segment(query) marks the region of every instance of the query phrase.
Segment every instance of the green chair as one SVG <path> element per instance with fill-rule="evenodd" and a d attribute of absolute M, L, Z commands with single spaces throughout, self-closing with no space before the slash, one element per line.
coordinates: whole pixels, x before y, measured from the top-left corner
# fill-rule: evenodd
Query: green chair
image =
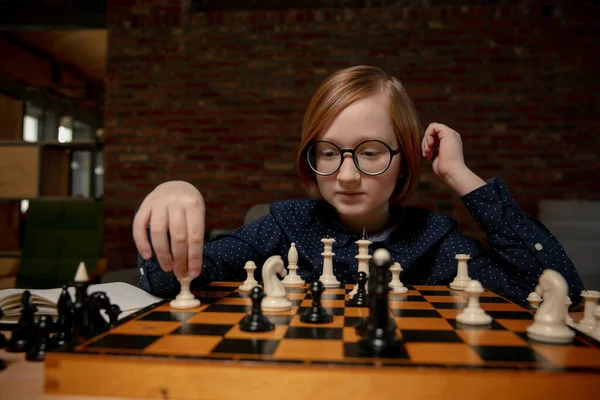
<path fill-rule="evenodd" d="M 30 201 L 25 229 L 24 240 L 20 264 L 17 274 L 16 288 L 55 288 L 71 282 L 81 261 L 85 262 L 90 278 L 102 274 L 106 268 L 106 264 L 101 257 L 103 213 L 103 207 L 101 202 L 79 199 L 39 199 Z"/>

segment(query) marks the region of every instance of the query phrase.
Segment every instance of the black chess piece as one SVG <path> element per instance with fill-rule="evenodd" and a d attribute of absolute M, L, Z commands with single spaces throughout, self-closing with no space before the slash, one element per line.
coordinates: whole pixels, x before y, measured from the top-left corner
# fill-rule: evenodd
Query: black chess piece
<path fill-rule="evenodd" d="M 325 309 L 321 304 L 321 295 L 325 289 L 324 284 L 320 281 L 314 281 L 310 286 L 311 293 L 313 299 L 311 307 L 306 310 L 300 317 L 301 322 L 310 323 L 328 323 L 332 322 L 332 317 Z"/>
<path fill-rule="evenodd" d="M 375 252 L 373 257 L 369 262 L 371 267 L 371 274 L 369 288 L 370 303 L 369 316 L 366 323 L 366 329 L 363 325 L 365 336 L 359 342 L 359 354 L 367 356 L 384 357 L 389 357 L 399 353 L 402 348 L 395 332 L 396 324 L 390 317 L 388 300 L 389 286 L 388 282 L 389 274 L 389 269 L 393 262 L 387 250 L 381 249 Z"/>
<path fill-rule="evenodd" d="M 75 299 L 73 305 L 73 339 L 79 341 L 84 340 L 88 333 L 89 316 L 88 309 L 88 293 L 89 281 L 85 280 L 76 280 L 72 283 L 75 289 Z"/>
<path fill-rule="evenodd" d="M 73 336 L 73 304 L 72 299 L 68 291 L 66 286 L 63 286 L 59 299 L 57 303 L 58 317 L 56 324 L 56 333 L 53 335 L 51 348 L 55 348 L 71 341 Z"/>
<path fill-rule="evenodd" d="M 240 328 L 242 331 L 253 332 L 265 332 L 273 330 L 274 326 L 262 312 L 261 303 L 265 295 L 261 286 L 256 286 L 250 290 L 250 297 L 252 301 L 252 311 L 244 317 L 240 322 Z"/>
<path fill-rule="evenodd" d="M 114 327 L 118 321 L 119 317 L 119 315 L 123 312 L 117 304 L 111 304 L 108 310 L 106 311 L 109 317 L 109 322 L 112 327 Z"/>
<path fill-rule="evenodd" d="M 366 289 L 366 284 L 369 278 L 365 272 L 361 271 L 356 275 L 356 279 L 358 286 L 358 288 L 354 296 L 347 301 L 347 307 L 369 307 L 369 298 L 368 293 Z"/>
<path fill-rule="evenodd" d="M 12 331 L 11 337 L 6 346 L 6 351 L 13 352 L 23 352 L 28 351 L 35 342 L 36 332 L 34 316 L 37 311 L 37 307 L 33 303 L 31 293 L 26 289 L 21 296 L 21 315 L 16 325 Z"/>
<path fill-rule="evenodd" d="M 51 316 L 47 315 L 41 315 L 38 319 L 36 326 L 37 332 L 37 343 L 34 344 L 26 354 L 26 359 L 30 361 L 43 361 L 47 350 L 49 350 L 50 340 L 50 333 L 53 328 L 53 321 Z"/>

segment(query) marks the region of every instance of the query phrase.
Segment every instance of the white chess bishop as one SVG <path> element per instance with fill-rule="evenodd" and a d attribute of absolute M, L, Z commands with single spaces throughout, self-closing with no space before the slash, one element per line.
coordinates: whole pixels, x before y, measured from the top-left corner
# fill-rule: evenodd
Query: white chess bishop
<path fill-rule="evenodd" d="M 302 279 L 297 273 L 298 267 L 298 253 L 296 248 L 295 243 L 291 243 L 290 248 L 288 252 L 288 273 L 282 281 L 282 284 L 286 287 L 300 287 L 305 283 Z"/>
<path fill-rule="evenodd" d="M 576 333 L 566 325 L 566 317 L 565 296 L 567 296 L 568 288 L 566 281 L 562 275 L 556 271 L 549 269 L 545 269 L 541 275 L 535 290 L 543 299 L 543 300 L 536 312 L 534 319 L 534 323 L 527 328 L 528 337 L 540 342 L 549 343 L 567 343 L 571 342 Z"/>

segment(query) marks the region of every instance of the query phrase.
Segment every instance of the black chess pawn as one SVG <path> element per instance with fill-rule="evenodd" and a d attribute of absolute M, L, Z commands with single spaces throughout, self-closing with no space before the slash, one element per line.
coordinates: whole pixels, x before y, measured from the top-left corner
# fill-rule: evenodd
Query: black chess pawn
<path fill-rule="evenodd" d="M 73 336 L 73 304 L 72 299 L 68 291 L 66 286 L 63 286 L 57 305 L 58 317 L 56 324 L 56 333 L 53 335 L 51 348 L 55 348 L 71 341 Z"/>
<path fill-rule="evenodd" d="M 261 286 L 256 286 L 251 289 L 249 296 L 252 301 L 252 311 L 244 317 L 240 322 L 240 328 L 242 331 L 255 332 L 265 332 L 273 330 L 274 326 L 262 312 L 261 303 L 265 295 Z"/>
<path fill-rule="evenodd" d="M 41 315 L 38 320 L 36 325 L 37 333 L 37 343 L 34 344 L 26 354 L 26 359 L 30 361 L 43 361 L 47 350 L 49 350 L 50 340 L 50 333 L 53 328 L 53 321 L 51 316 L 47 315 Z"/>
<path fill-rule="evenodd" d="M 369 307 L 369 298 L 368 293 L 366 289 L 366 284 L 369 278 L 365 272 L 361 271 L 357 273 L 356 279 L 358 286 L 357 290 L 353 297 L 348 300 L 346 305 L 349 307 Z"/>
<path fill-rule="evenodd" d="M 109 308 L 106 312 L 108 314 L 109 318 L 110 325 L 114 327 L 118 321 L 119 317 L 119 315 L 123 312 L 117 304 L 111 304 Z"/>
<path fill-rule="evenodd" d="M 37 308 L 34 304 L 30 292 L 26 289 L 21 296 L 21 315 L 16 325 L 12 331 L 11 337 L 6 346 L 6 351 L 13 352 L 24 352 L 29 350 L 35 341 L 36 331 L 34 317 Z"/>
<path fill-rule="evenodd" d="M 314 281 L 310 286 L 311 293 L 313 299 L 311 307 L 306 310 L 300 317 L 300 321 L 307 323 L 327 323 L 332 322 L 332 317 L 325 309 L 321 304 L 321 295 L 325 289 L 324 284 L 320 281 Z"/>

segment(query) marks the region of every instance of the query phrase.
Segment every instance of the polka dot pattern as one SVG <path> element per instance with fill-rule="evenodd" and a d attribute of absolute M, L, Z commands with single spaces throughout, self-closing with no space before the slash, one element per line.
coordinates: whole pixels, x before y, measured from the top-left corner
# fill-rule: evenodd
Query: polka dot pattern
<path fill-rule="evenodd" d="M 552 268 L 561 273 L 568 282 L 572 301 L 576 305 L 583 285 L 572 263 L 558 242 L 545 227 L 524 213 L 510 197 L 500 178 L 495 178 L 482 187 L 464 196 L 463 201 L 470 212 L 487 234 L 491 249 L 457 231 L 456 221 L 444 215 L 416 207 L 393 208 L 390 215 L 392 228 L 371 237 L 370 255 L 376 248 L 385 247 L 390 251 L 393 259 L 403 265 L 402 280 L 405 284 L 421 284 L 430 285 L 449 284 L 457 273 L 456 254 L 463 253 L 472 256 L 468 263 L 469 275 L 481 282 L 483 286 L 522 304 L 526 304 L 526 297 L 533 290 L 543 269 Z M 272 204 L 269 214 L 233 232 L 220 235 L 205 243 L 202 275 L 192 283 L 197 286 L 214 281 L 242 281 L 246 279 L 245 262 L 252 259 L 257 265 L 255 276 L 260 280 L 262 265 L 270 255 L 280 255 L 287 266 L 287 253 L 293 241 L 299 254 L 299 275 L 306 281 L 317 280 L 322 271 L 323 236 L 335 238 L 333 268 L 339 282 L 353 282 L 358 263 L 356 257 L 359 247 L 354 243 L 361 237 L 347 230 L 338 219 L 334 208 L 324 201 L 303 199 L 277 202 Z M 142 287 L 153 294 L 166 297 L 177 293 L 180 285 L 173 274 L 162 271 L 155 257 L 145 261 L 138 254 L 138 266 L 143 272 L 140 277 Z M 536 249 L 536 244 L 541 244 L 542 250 Z"/>

